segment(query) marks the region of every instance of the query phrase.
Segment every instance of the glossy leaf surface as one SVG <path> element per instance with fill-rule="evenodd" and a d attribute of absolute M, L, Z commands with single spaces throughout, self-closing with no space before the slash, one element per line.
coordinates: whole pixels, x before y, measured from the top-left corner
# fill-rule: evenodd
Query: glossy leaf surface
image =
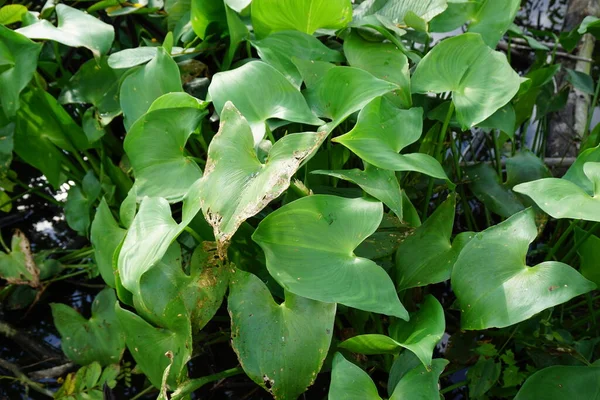
<path fill-rule="evenodd" d="M 105 199 L 103 198 L 97 210 L 93 221 L 91 225 L 91 242 L 94 248 L 94 253 L 98 269 L 104 281 L 111 287 L 115 287 L 115 281 L 113 263 L 113 257 L 117 248 L 122 242 L 126 234 L 126 230 L 120 227 L 111 212 Z"/>
<path fill-rule="evenodd" d="M 559 262 L 545 262 L 533 267 L 528 267 L 525 263 L 525 258 L 529 244 L 534 240 L 537 234 L 533 210 L 528 209 L 514 215 L 505 221 L 477 234 L 465 247 L 460 254 L 452 272 L 452 286 L 457 296 L 461 311 L 461 326 L 465 329 L 484 329 L 492 327 L 506 327 L 522 321 L 547 308 L 563 303 L 576 296 L 594 289 L 596 285 L 582 277 L 579 273 L 567 265 Z"/>
<path fill-rule="evenodd" d="M 262 221 L 253 235 L 253 240 L 259 244 L 266 254 L 268 271 L 287 290 L 298 295 L 320 301 L 341 303 L 351 307 L 395 316 L 406 319 L 408 314 L 398 299 L 392 281 L 385 271 L 370 260 L 358 257 L 353 254 L 354 249 L 377 229 L 382 217 L 383 211 L 381 203 L 362 199 L 347 199 L 326 195 L 315 195 L 299 199 L 273 212 Z"/>

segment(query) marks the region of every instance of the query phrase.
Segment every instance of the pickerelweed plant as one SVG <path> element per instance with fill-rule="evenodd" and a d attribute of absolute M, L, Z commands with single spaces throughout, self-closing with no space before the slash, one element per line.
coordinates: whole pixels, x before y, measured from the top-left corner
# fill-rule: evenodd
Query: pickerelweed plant
<path fill-rule="evenodd" d="M 600 383 L 596 346 L 599 336 L 593 292 L 600 281 L 600 239 L 596 234 L 600 220 L 600 132 L 587 124 L 581 153 L 562 178 L 553 177 L 544 162 L 545 130 L 552 113 L 563 107 L 570 90 L 599 95 L 590 74 L 569 70 L 563 85 L 555 85 L 560 69 L 554 50 L 513 24 L 520 0 L 372 0 L 353 4 L 348 0 L 155 0 L 134 3 L 106 0 L 68 5 L 49 2 L 37 12 L 15 3 L 0 9 L 0 209 L 10 211 L 18 178 L 16 165 L 30 164 L 55 188 L 70 186 L 63 213 L 70 227 L 93 246 L 60 258 L 45 252 L 33 254 L 24 233 L 17 232 L 0 260 L 0 276 L 8 282 L 1 297 L 7 300 L 20 285 L 41 293 L 69 267 L 101 277 L 106 287 L 96 295 L 89 320 L 65 304 L 51 304 L 64 355 L 83 368 L 69 375 L 56 398 L 101 399 L 103 387 L 115 387 L 125 349 L 161 399 L 183 399 L 205 384 L 243 373 L 277 399 L 297 399 L 324 373 L 329 400 L 438 399 L 443 394 L 468 385 L 470 398 L 595 399 Z M 240 364 L 204 377 L 188 377 L 188 361 L 198 362 L 215 337 L 204 329 L 222 320 Z M 517 74 L 505 53 L 494 50 L 504 37 L 522 39 L 536 51 L 535 63 Z M 561 36 L 563 47 L 574 48 L 583 33 L 598 34 L 600 23 L 589 17 L 577 30 Z M 468 156 L 474 138 L 482 139 L 489 158 L 480 164 Z M 43 394 L 47 390 L 35 382 L 22 381 Z M 20 182 L 32 195 L 49 196 Z M 537 127 L 534 139 L 526 134 L 531 126 Z"/>

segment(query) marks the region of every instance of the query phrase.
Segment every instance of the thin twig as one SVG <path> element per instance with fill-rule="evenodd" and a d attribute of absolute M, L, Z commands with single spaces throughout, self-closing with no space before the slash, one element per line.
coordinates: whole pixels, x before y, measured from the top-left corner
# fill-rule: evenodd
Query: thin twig
<path fill-rule="evenodd" d="M 30 379 L 20 370 L 18 366 L 0 358 L 0 367 L 14 374 L 18 379 L 22 383 L 37 392 L 45 395 L 52 398 L 53 397 L 53 393 Z"/>

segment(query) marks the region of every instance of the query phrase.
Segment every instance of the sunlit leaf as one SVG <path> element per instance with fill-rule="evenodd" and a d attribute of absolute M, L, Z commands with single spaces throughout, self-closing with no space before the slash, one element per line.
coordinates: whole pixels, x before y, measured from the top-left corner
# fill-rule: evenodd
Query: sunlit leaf
<path fill-rule="evenodd" d="M 253 0 L 251 4 L 251 12 L 253 25 L 257 36 L 263 37 L 272 31 L 295 30 L 309 34 L 313 34 L 317 29 L 324 28 L 336 29 L 345 27 L 352 18 L 352 5 L 350 0 Z"/>
<path fill-rule="evenodd" d="M 227 29 L 227 25 L 224 2 L 221 0 L 191 0 L 191 21 L 194 32 L 202 39 L 206 39 L 207 35 L 213 32 L 219 32 Z"/>
<path fill-rule="evenodd" d="M 353 254 L 354 249 L 376 230 L 382 218 L 383 210 L 381 203 L 364 199 L 347 199 L 323 194 L 305 197 L 288 204 L 267 216 L 259 225 L 252 237 L 264 250 L 267 260 L 267 267 L 270 273 L 283 288 L 297 295 L 321 301 L 341 303 L 354 308 L 396 316 L 407 320 L 408 315 L 398 298 L 390 278 L 383 269 L 370 260 L 358 257 Z"/>
<path fill-rule="evenodd" d="M 432 18 L 441 13 L 447 8 L 447 0 L 376 0 L 374 1 L 366 1 L 357 9 L 357 13 L 362 17 L 374 14 L 385 17 L 395 24 L 401 24 L 406 22 L 405 19 L 407 13 L 411 13 L 425 21 L 430 21 Z"/>
<path fill-rule="evenodd" d="M 421 135 L 423 123 L 422 109 L 414 108 L 407 110 L 400 110 L 384 98 L 376 98 L 360 111 L 356 125 L 347 134 L 331 139 L 342 144 L 365 161 L 379 168 L 395 171 L 417 171 L 441 179 L 447 179 L 445 172 L 439 163 L 432 157 L 422 153 L 406 154 L 398 154 L 402 149 L 418 140 Z"/>
<path fill-rule="evenodd" d="M 247 375 L 258 384 L 270 392 L 275 399 L 295 399 L 314 382 L 326 356 L 331 342 L 336 305 L 308 299 L 286 292 L 284 303 L 278 304 L 274 301 L 266 285 L 255 276 L 237 269 L 231 279 L 228 307 L 232 321 L 232 344 Z"/>
<path fill-rule="evenodd" d="M 286 121 L 302 123 L 310 125 L 321 125 L 322 121 L 312 114 L 300 92 L 278 71 L 267 63 L 256 61 L 252 61 L 234 70 L 218 73 L 214 75 L 209 89 L 209 93 L 217 111 L 221 113 L 226 103 L 230 101 L 248 121 L 252 129 L 255 144 L 259 143 L 265 135 L 266 131 L 265 123 L 269 120 L 275 118 Z"/>
<path fill-rule="evenodd" d="M 452 286 L 461 309 L 461 325 L 463 329 L 476 330 L 494 327 L 506 327 L 522 321 L 545 309 L 565 302 L 576 296 L 594 289 L 596 285 L 582 277 L 579 273 L 567 265 L 559 262 L 544 262 L 534 267 L 528 267 L 524 262 L 529 245 L 537 235 L 534 213 L 530 208 L 514 215 L 505 221 L 477 234 L 465 247 L 460 254 L 452 272 Z"/>
<path fill-rule="evenodd" d="M 300 133 L 288 135 L 277 141 L 269 151 L 264 163 L 259 160 L 254 148 L 254 139 L 249 124 L 229 101 L 221 111 L 221 125 L 218 133 L 212 140 L 208 150 L 208 159 L 205 173 L 201 181 L 201 199 L 202 209 L 207 221 L 213 226 L 216 239 L 222 251 L 239 226 L 248 218 L 258 213 L 270 202 L 286 190 L 292 177 L 296 172 L 302 162 L 313 154 L 324 140 L 327 132 L 309 133 Z"/>
<path fill-rule="evenodd" d="M 0 7 L 0 25 L 9 25 L 21 21 L 22 16 L 28 12 L 28 8 L 23 5 L 19 4 L 11 4 Z"/>
<path fill-rule="evenodd" d="M 452 100 L 455 106 L 458 120 L 464 128 L 468 128 L 486 119 L 511 100 L 519 89 L 520 81 L 518 74 L 512 69 L 504 54 L 492 50 L 485 44 L 480 35 L 472 33 L 466 33 L 442 41 L 429 52 L 418 65 L 412 78 L 412 93 L 420 93 L 433 92 L 438 93 L 452 91 Z"/>
<path fill-rule="evenodd" d="M 62 4 L 57 4 L 55 8 L 58 22 L 56 27 L 46 20 L 41 20 L 31 25 L 26 26 L 16 31 L 31 39 L 53 40 L 71 47 L 85 47 L 92 51 L 94 57 L 98 58 L 110 50 L 115 35 L 113 26 L 102 22 L 101 20 L 75 8 Z"/>
<path fill-rule="evenodd" d="M 106 288 L 97 295 L 92 304 L 92 315 L 88 320 L 72 308 L 64 304 L 56 303 L 51 304 L 54 323 L 61 336 L 61 346 L 68 358 L 80 365 L 86 365 L 95 361 L 104 366 L 119 362 L 125 348 L 124 338 L 115 314 L 115 307 L 117 300 L 113 289 Z"/>

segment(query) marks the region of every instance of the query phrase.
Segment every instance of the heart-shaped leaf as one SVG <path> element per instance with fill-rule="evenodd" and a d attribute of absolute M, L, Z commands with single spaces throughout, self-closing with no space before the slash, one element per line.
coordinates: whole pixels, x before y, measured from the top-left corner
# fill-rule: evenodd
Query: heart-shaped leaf
<path fill-rule="evenodd" d="M 331 176 L 352 182 L 361 187 L 364 191 L 382 202 L 387 206 L 402 220 L 403 216 L 402 208 L 403 206 L 402 192 L 395 174 L 393 171 L 380 169 L 369 164 L 365 163 L 365 170 L 354 169 L 350 170 L 332 170 L 334 171 L 318 170 L 312 171 L 311 173 Z"/>
<path fill-rule="evenodd" d="M 398 89 L 396 84 L 379 79 L 361 69 L 342 66 L 334 66 L 318 71 L 323 74 L 311 79 L 307 78 L 308 71 L 304 68 L 299 68 L 307 87 L 304 94 L 310 107 L 318 116 L 328 118 L 332 121 L 328 125 L 328 130 L 332 130 L 354 112 L 359 111 L 375 98 Z"/>
<path fill-rule="evenodd" d="M 0 102 L 3 112 L 7 118 L 12 118 L 19 107 L 19 96 L 21 92 L 31 80 L 37 67 L 37 62 L 42 46 L 33 42 L 24 36 L 10 29 L 0 25 L 0 52 L 5 59 L 6 69 L 0 69 L 0 85 L 2 89 L 0 92 Z"/>
<path fill-rule="evenodd" d="M 384 354 L 389 353 L 394 354 L 405 348 L 413 352 L 426 367 L 431 368 L 433 349 L 440 340 L 445 330 L 445 324 L 444 311 L 440 303 L 433 296 L 427 295 L 420 310 L 412 314 L 409 321 L 394 320 L 390 327 L 390 337 L 378 334 L 371 334 L 361 335 L 348 339 L 338 346 L 356 353 L 365 354 Z"/>
<path fill-rule="evenodd" d="M 203 40 L 211 33 L 216 32 L 226 31 L 227 25 L 225 9 L 225 5 L 223 1 L 205 0 L 191 0 L 191 24 L 196 35 Z"/>
<path fill-rule="evenodd" d="M 350 0 L 254 0 L 251 4 L 251 12 L 253 25 L 257 36 L 262 37 L 266 36 L 273 31 L 295 30 L 309 34 L 313 34 L 318 29 L 325 28 L 336 29 L 345 27 L 352 20 L 352 5 Z"/>
<path fill-rule="evenodd" d="M 478 330 L 494 327 L 506 327 L 522 321 L 545 309 L 565 302 L 576 296 L 594 289 L 596 285 L 582 277 L 579 273 L 569 266 L 559 262 L 545 262 L 530 268 L 524 263 L 529 245 L 537 235 L 534 210 L 528 209 L 514 215 L 505 221 L 477 234 L 464 248 L 456 261 L 452 274 L 452 285 L 461 309 L 461 325 L 463 329 Z"/>
<path fill-rule="evenodd" d="M 9 283 L 14 284 L 26 284 L 36 288 L 40 283 L 40 271 L 34 260 L 29 241 L 26 237 L 20 230 L 16 230 L 12 238 L 11 245 L 11 253 L 6 253 L 0 252 L 0 277 Z"/>
<path fill-rule="evenodd" d="M 71 47 L 84 47 L 92 51 L 95 58 L 98 58 L 110 50 L 115 35 L 113 26 L 105 23 L 99 19 L 75 8 L 62 4 L 57 4 L 55 8 L 58 22 L 56 27 L 46 20 L 40 20 L 35 23 L 16 30 L 19 33 L 31 39 L 52 40 Z"/>
<path fill-rule="evenodd" d="M 269 119 L 276 118 L 286 121 L 302 123 L 310 125 L 321 125 L 322 121 L 312 114 L 300 92 L 278 71 L 268 64 L 260 61 L 253 61 L 233 70 L 215 74 L 209 88 L 209 93 L 217 111 L 221 113 L 225 105 L 229 100 L 235 106 L 248 121 L 252 129 L 255 145 L 262 140 L 266 133 L 265 124 Z"/>
<path fill-rule="evenodd" d="M 149 63 L 139 68 L 126 76 L 121 85 L 120 94 L 120 103 L 124 116 L 124 124 L 127 130 L 132 126 L 134 122 L 144 114 L 150 107 L 153 102 L 162 95 L 172 92 L 183 92 L 179 69 L 177 65 L 166 51 L 161 46 L 156 50 L 156 54 Z M 148 82 L 152 82 L 151 86 Z"/>
<path fill-rule="evenodd" d="M 252 237 L 265 252 L 269 272 L 283 288 L 297 295 L 325 302 L 333 302 L 364 310 L 395 316 L 405 319 L 409 316 L 398 298 L 390 278 L 385 271 L 371 260 L 358 257 L 352 254 L 356 247 L 376 230 L 382 218 L 383 208 L 381 203 L 364 199 L 348 199 L 327 195 L 314 195 L 305 197 L 288 204 L 267 216 L 259 225 Z"/>
<path fill-rule="evenodd" d="M 511 189 L 503 185 L 499 176 L 494 167 L 486 163 L 479 163 L 479 164 L 468 166 L 465 170 L 466 175 L 469 180 L 469 188 L 478 199 L 487 206 L 489 210 L 505 218 L 509 217 L 525 208 Z"/>
<path fill-rule="evenodd" d="M 207 221 L 213 226 L 216 239 L 222 252 L 237 229 L 245 220 L 261 211 L 265 206 L 288 188 L 291 179 L 302 163 L 316 151 L 326 136 L 327 132 L 290 134 L 277 141 L 269 151 L 264 163 L 259 160 L 254 149 L 254 139 L 249 124 L 229 101 L 221 112 L 221 125 L 219 131 L 212 140 L 209 147 L 206 171 L 201 181 L 201 199 L 202 209 Z"/>
<path fill-rule="evenodd" d="M 344 52 L 350 66 L 362 69 L 370 73 L 377 78 L 391 82 L 397 85 L 398 89 L 385 96 L 395 104 L 404 107 L 408 107 L 412 106 L 408 57 L 394 45 L 390 43 L 372 42 L 363 39 L 356 33 L 352 32 L 344 41 Z"/>
<path fill-rule="evenodd" d="M 313 36 L 297 31 L 282 31 L 273 33 L 261 40 L 252 41 L 252 44 L 256 49 L 260 58 L 274 67 L 286 77 L 295 87 L 299 89 L 302 83 L 302 77 L 292 59 L 295 58 L 305 60 L 331 62 L 340 62 L 344 61 L 344 57 L 340 52 L 330 49 Z"/>
<path fill-rule="evenodd" d="M 28 9 L 24 5 L 18 4 L 10 4 L 4 6 L 0 8 L 0 25 L 9 25 L 21 21 L 23 15 L 27 13 Z"/>
<path fill-rule="evenodd" d="M 342 144 L 365 161 L 379 168 L 395 171 L 417 171 L 441 179 L 447 179 L 445 172 L 439 163 L 432 157 L 421 153 L 407 154 L 398 154 L 402 149 L 418 140 L 421 135 L 423 123 L 423 113 L 421 108 L 412 108 L 408 110 L 400 110 L 385 98 L 379 97 L 370 102 L 359 114 L 357 123 L 352 130 L 344 135 L 331 139 Z"/>
<path fill-rule="evenodd" d="M 439 378 L 442 373 L 449 362 L 444 359 L 434 359 L 429 370 L 425 366 L 420 365 L 410 370 L 404 374 L 395 388 L 389 400 L 399 400 L 412 399 L 419 400 L 438 399 L 440 395 L 439 392 Z"/>
<path fill-rule="evenodd" d="M 539 399 L 550 400 L 555 400 L 573 398 L 580 400 L 593 400 L 597 399 L 600 388 L 600 368 L 593 366 L 553 366 L 537 371 L 527 379 L 517 394 L 514 400 L 535 400 Z"/>
<path fill-rule="evenodd" d="M 478 34 L 466 33 L 445 40 L 436 45 L 422 60 L 418 65 L 412 78 L 412 93 L 422 93 L 431 92 L 438 93 L 452 91 L 452 100 L 456 108 L 457 118 L 459 122 L 464 128 L 468 128 L 486 119 L 511 100 L 518 91 L 520 86 L 520 78 L 507 61 L 505 55 L 489 48 Z"/>
<path fill-rule="evenodd" d="M 228 300 L 228 309 L 231 316 L 232 345 L 238 356 L 240 363 L 249 377 L 272 394 L 275 399 L 295 399 L 313 383 L 327 354 L 331 342 L 336 305 L 308 299 L 286 292 L 284 303 L 276 304 L 265 284 L 258 277 L 238 269 L 232 278 Z"/>
<path fill-rule="evenodd" d="M 105 288 L 97 295 L 92 304 L 92 315 L 88 321 L 72 308 L 64 304 L 55 303 L 51 304 L 54 323 L 62 338 L 61 347 L 68 358 L 81 365 L 86 365 L 95 361 L 104 366 L 119 362 L 125 348 L 124 338 L 115 314 L 115 307 L 117 300 L 113 289 Z"/>
<path fill-rule="evenodd" d="M 107 125 L 116 116 L 121 113 L 121 109 L 118 96 L 119 82 L 125 70 L 114 70 L 108 66 L 106 57 L 103 57 L 99 60 L 90 60 L 83 64 L 64 87 L 58 99 L 61 104 L 82 103 L 92 104 L 97 109 L 98 115 L 102 125 Z"/>
<path fill-rule="evenodd" d="M 547 178 L 520 184 L 514 187 L 514 191 L 527 195 L 545 212 L 554 218 L 561 219 L 559 218 L 582 219 L 592 221 L 600 221 L 600 199 L 598 195 L 600 191 L 600 162 L 588 162 L 583 165 L 583 170 L 589 181 L 585 187 L 593 186 L 593 195 L 588 194 L 584 189 L 571 181 L 566 179 L 552 178 Z"/>
<path fill-rule="evenodd" d="M 134 186 L 139 200 L 145 196 L 152 197 L 162 197 L 171 202 L 181 201 L 191 185 L 203 176 L 200 168 L 192 158 L 185 155 L 185 146 L 188 139 L 207 112 L 196 108 L 164 108 L 150 111 L 138 119 L 131 127 L 124 140 L 124 149 L 128 156 L 136 178 Z"/>
<path fill-rule="evenodd" d="M 156 328 L 137 315 L 120 307 L 118 303 L 114 306 L 118 321 L 125 336 L 125 342 L 138 367 L 148 378 L 154 387 L 161 388 L 163 375 L 166 368 L 170 366 L 167 379 L 168 386 L 173 389 L 188 376 L 186 364 L 192 355 L 192 339 L 189 318 L 180 318 L 178 329 L 174 331 L 160 328 Z"/>
<path fill-rule="evenodd" d="M 147 197 L 142 200 L 138 213 L 128 231 L 122 247 L 118 255 L 118 271 L 124 287 L 132 293 L 138 293 L 140 277 L 163 257 L 170 245 L 192 220 L 200 210 L 199 180 L 192 186 L 184 199 L 181 222 L 177 223 L 171 215 L 171 209 L 168 201 L 162 198 L 151 198 Z"/>
<path fill-rule="evenodd" d="M 395 267 L 398 291 L 405 290 L 409 288 L 429 285 L 445 281 L 450 278 L 453 266 L 461 250 L 474 235 L 470 232 L 464 232 L 457 235 L 453 243 L 451 239 L 454 222 L 456 195 L 450 195 L 447 200 L 442 203 L 428 219 L 400 244 L 396 252 L 396 262 Z"/>
<path fill-rule="evenodd" d="M 111 212 L 105 199 L 103 198 L 100 203 L 91 226 L 91 240 L 94 250 L 95 259 L 102 278 L 111 287 L 115 287 L 115 281 L 113 263 L 113 257 L 117 248 L 122 242 L 126 234 L 126 230 L 120 227 Z"/>

